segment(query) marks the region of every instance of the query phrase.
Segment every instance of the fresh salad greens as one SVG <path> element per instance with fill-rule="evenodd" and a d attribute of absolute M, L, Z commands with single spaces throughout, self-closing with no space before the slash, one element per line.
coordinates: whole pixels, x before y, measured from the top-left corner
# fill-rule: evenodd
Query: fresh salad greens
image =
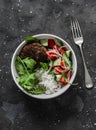
<path fill-rule="evenodd" d="M 68 57 L 66 53 L 62 55 L 62 58 L 68 66 L 69 69 L 72 69 L 72 63 L 69 58 L 69 55 Z"/>
<path fill-rule="evenodd" d="M 48 40 L 46 39 L 41 39 L 40 41 L 41 45 L 45 46 L 46 48 L 48 45 Z"/>
<path fill-rule="evenodd" d="M 39 81 L 36 76 L 37 70 L 36 72 L 36 68 L 35 70 L 34 68 L 36 64 L 36 61 L 33 59 L 26 57 L 28 58 L 22 59 L 18 56 L 16 58 L 16 63 L 15 61 L 16 65 L 16 69 L 18 73 L 19 77 L 19 83 L 24 89 L 33 94 L 39 94 L 44 93 L 45 89 L 45 87 L 40 85 L 38 85 Z M 48 68 L 46 63 L 40 63 L 41 67 L 47 70 Z"/>
<path fill-rule="evenodd" d="M 40 62 L 40 64 L 41 68 L 47 71 L 48 69 L 48 63 Z"/>
<path fill-rule="evenodd" d="M 26 43 L 38 42 L 40 41 L 36 38 L 31 36 L 27 36 L 29 37 L 26 37 L 25 42 L 26 40 Z"/>
<path fill-rule="evenodd" d="M 37 77 L 39 71 L 43 70 L 43 71 L 48 73 L 48 75 L 52 75 L 54 77 L 55 87 L 56 89 L 56 86 L 58 90 L 58 83 L 63 86 L 69 83 L 70 79 L 72 75 L 73 64 L 72 63 L 72 52 L 66 48 L 60 40 L 56 39 L 43 39 L 39 40 L 36 38 L 32 37 L 28 37 L 25 39 L 26 43 L 31 43 L 37 42 L 42 45 L 42 46 L 46 48 L 45 51 L 46 49 L 47 60 L 48 58 L 47 62 L 38 62 L 33 58 L 28 57 L 24 58 L 20 58 L 19 54 L 18 56 L 17 54 L 15 64 L 16 68 L 19 78 L 19 85 L 23 87 L 24 89 L 30 93 L 35 94 L 42 94 L 46 92 L 48 87 L 48 90 L 50 90 L 52 86 L 51 85 L 52 85 L 50 81 L 51 81 L 51 77 L 49 80 L 47 84 L 46 84 L 43 82 L 43 84 L 39 84 L 41 81 L 42 83 L 42 79 Z M 50 84 L 50 86 L 51 87 L 46 86 L 44 85 Z M 48 71 L 49 69 L 50 67 L 50 71 Z M 57 87 L 56 84 L 56 82 L 57 83 Z"/>

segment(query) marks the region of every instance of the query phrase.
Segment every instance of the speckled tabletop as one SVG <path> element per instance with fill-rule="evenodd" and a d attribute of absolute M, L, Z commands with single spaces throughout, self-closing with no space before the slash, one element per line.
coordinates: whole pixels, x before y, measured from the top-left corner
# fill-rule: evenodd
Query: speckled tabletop
<path fill-rule="evenodd" d="M 0 0 L 0 130 L 96 130 L 96 1 L 94 0 Z M 74 82 L 79 84 L 76 86 L 71 86 L 69 90 L 64 94 L 54 99 L 45 101 L 46 100 L 38 100 L 30 98 L 20 91 L 13 81 L 10 68 L 11 60 L 13 54 L 16 48 L 21 42 L 26 37 L 30 35 L 39 34 L 42 33 L 49 33 L 57 35 L 64 39 L 71 45 L 75 52 L 77 57 L 78 65 L 78 70 L 76 78 Z M 94 84 L 94 88 L 90 90 L 86 90 L 84 82 L 84 71 L 81 57 L 79 49 L 74 43 L 72 37 L 70 26 L 70 16 L 75 16 L 79 20 L 83 34 L 84 38 L 84 43 L 83 47 L 84 53 L 85 58 L 88 69 L 92 77 Z"/>

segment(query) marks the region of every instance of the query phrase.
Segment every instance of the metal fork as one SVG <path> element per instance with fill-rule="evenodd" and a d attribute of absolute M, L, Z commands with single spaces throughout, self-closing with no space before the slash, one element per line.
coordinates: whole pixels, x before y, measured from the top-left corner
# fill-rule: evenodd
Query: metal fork
<path fill-rule="evenodd" d="M 83 52 L 82 46 L 83 42 L 83 37 L 80 27 L 79 23 L 77 19 L 75 19 L 71 21 L 71 28 L 73 36 L 73 37 L 75 44 L 77 44 L 79 46 L 81 53 L 83 61 L 85 73 L 85 84 L 87 88 L 92 88 L 93 87 L 93 83 L 89 73 L 87 69 L 87 68 L 84 57 Z"/>

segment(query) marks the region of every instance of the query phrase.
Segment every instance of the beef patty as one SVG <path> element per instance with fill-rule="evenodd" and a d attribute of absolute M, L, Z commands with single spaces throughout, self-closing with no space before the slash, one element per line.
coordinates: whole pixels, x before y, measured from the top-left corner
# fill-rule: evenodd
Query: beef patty
<path fill-rule="evenodd" d="M 19 55 L 23 60 L 24 58 L 28 57 L 32 58 L 38 62 L 42 62 L 46 61 L 47 57 L 46 51 L 47 51 L 45 47 L 38 43 L 29 43 L 31 44 L 26 44 L 22 49 Z"/>

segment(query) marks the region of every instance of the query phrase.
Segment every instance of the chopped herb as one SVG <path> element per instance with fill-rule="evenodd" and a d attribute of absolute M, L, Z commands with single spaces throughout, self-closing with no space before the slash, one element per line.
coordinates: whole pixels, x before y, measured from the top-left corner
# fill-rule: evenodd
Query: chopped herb
<path fill-rule="evenodd" d="M 40 62 L 40 67 L 45 70 L 48 70 L 48 63 Z"/>
<path fill-rule="evenodd" d="M 29 92 L 36 95 L 44 93 L 46 90 L 47 89 L 43 86 L 39 85 L 32 90 Z"/>

